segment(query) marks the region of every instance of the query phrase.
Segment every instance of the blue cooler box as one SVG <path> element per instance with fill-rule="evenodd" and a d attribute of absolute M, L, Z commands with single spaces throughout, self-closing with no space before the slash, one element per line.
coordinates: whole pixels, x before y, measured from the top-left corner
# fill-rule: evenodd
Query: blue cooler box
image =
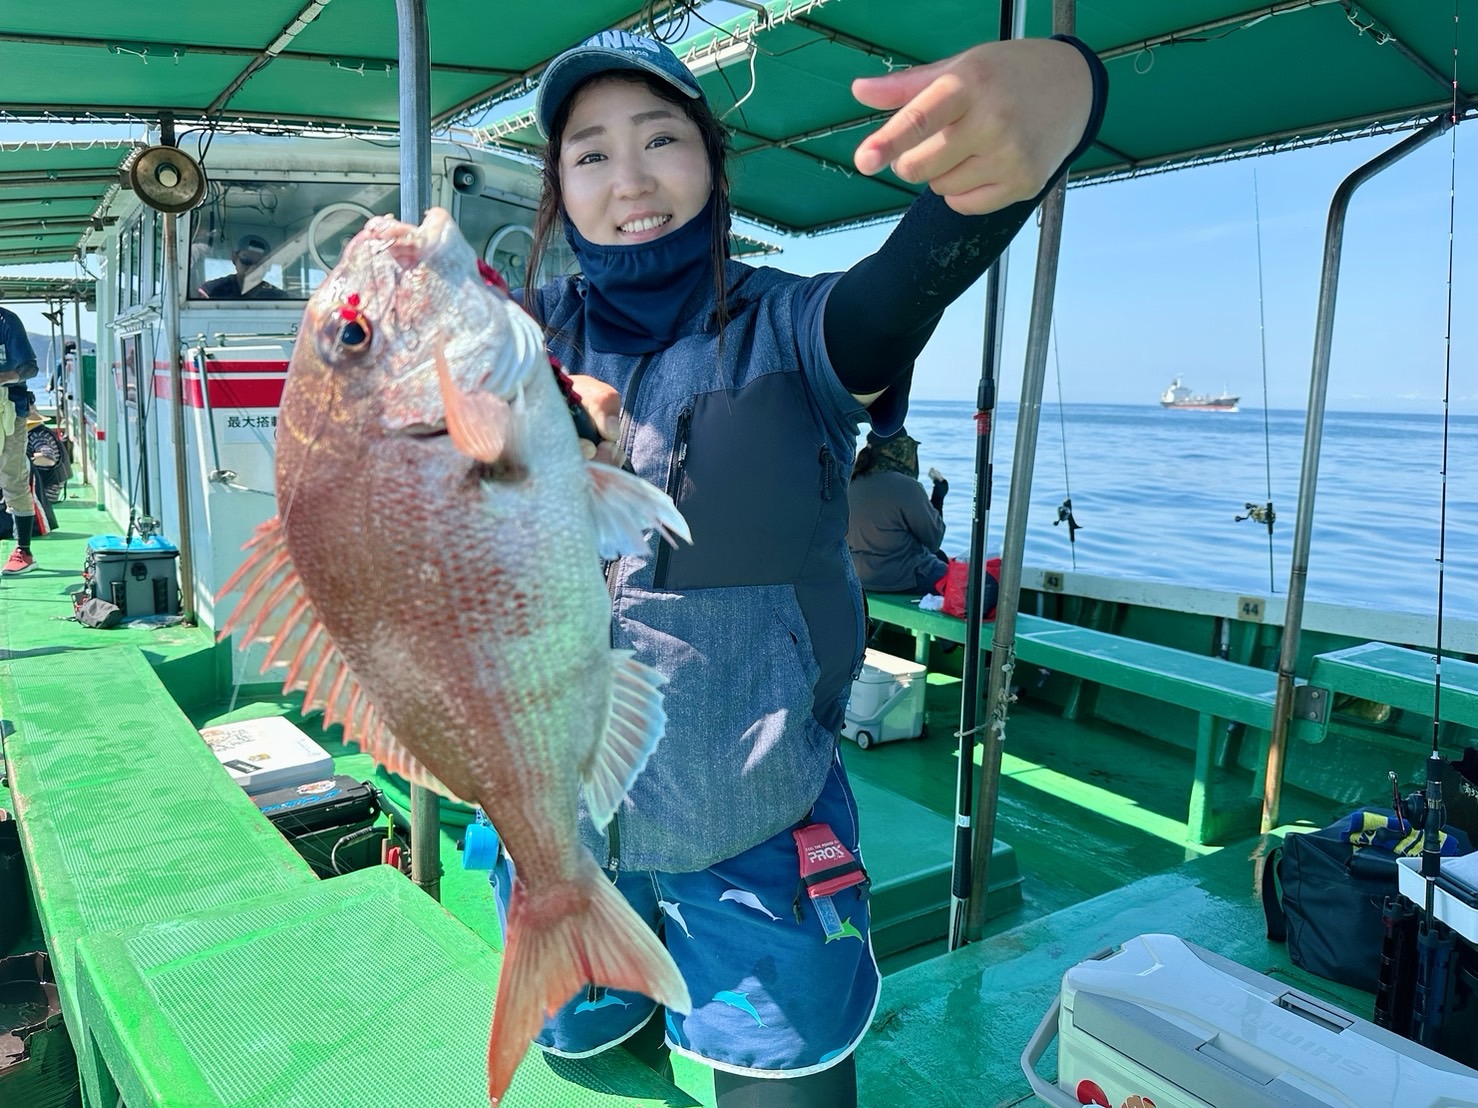
<path fill-rule="evenodd" d="M 126 618 L 180 614 L 180 603 L 177 571 L 178 547 L 157 535 L 147 539 L 133 538 L 126 545 L 120 535 L 96 536 L 88 542 L 85 574 L 91 595 L 115 604 Z"/>

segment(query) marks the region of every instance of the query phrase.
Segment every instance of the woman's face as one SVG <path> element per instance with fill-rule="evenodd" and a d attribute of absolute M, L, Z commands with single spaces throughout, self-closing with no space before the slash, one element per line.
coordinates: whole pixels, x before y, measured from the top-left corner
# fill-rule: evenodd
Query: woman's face
<path fill-rule="evenodd" d="M 576 94 L 563 133 L 559 158 L 561 190 L 567 214 L 583 237 L 597 245 L 624 245 L 652 241 L 686 224 L 704 208 L 713 183 L 700 131 L 678 107 L 652 93 L 644 84 L 621 78 L 603 78 L 589 83 Z"/>

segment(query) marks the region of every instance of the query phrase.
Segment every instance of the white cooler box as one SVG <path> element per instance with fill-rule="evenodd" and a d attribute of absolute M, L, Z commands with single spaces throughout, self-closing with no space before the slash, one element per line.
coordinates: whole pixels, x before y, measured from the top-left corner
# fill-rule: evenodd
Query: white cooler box
<path fill-rule="evenodd" d="M 249 794 L 257 794 L 269 790 L 300 785 L 333 777 L 332 756 L 286 718 L 272 716 L 219 725 L 202 729 L 201 735 L 236 782 Z"/>
<path fill-rule="evenodd" d="M 923 735 L 927 670 L 923 665 L 867 648 L 863 668 L 853 685 L 842 732 L 843 736 L 854 740 L 862 750 L 880 742 L 917 738 Z"/>
<path fill-rule="evenodd" d="M 1064 976 L 1061 991 L 1022 1055 L 1022 1066 L 1038 1099 L 1054 1106 L 1154 1104 L 1155 1108 L 1307 1108 L 1331 1105 L 1359 1108 L 1450 1108 L 1478 1106 L 1478 1072 L 1266 976 L 1170 935 L 1146 934 L 1127 941 L 1118 950 L 1073 966 Z M 1059 1037 L 1057 1085 L 1047 1083 L 1034 1070 L 1054 1036 Z"/>

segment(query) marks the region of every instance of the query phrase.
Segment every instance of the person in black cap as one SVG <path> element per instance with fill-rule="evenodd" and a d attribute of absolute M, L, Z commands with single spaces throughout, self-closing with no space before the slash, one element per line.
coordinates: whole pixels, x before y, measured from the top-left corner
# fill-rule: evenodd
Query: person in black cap
<path fill-rule="evenodd" d="M 597 827 L 582 807 L 581 837 L 632 905 L 660 930 L 689 988 L 692 1012 L 662 1011 L 638 992 L 582 988 L 545 1024 L 536 1041 L 547 1051 L 577 1058 L 621 1042 L 660 1069 L 665 1047 L 713 1065 L 717 1108 L 850 1108 L 857 1101 L 854 1055 L 880 996 L 855 807 L 836 744 L 864 641 L 863 600 L 847 550 L 848 484 L 860 424 L 887 435 L 903 425 L 914 361 L 948 307 L 1001 254 L 1047 191 L 1096 137 L 1106 100 L 1107 74 L 1090 50 L 1072 38 L 984 44 L 948 60 L 853 83 L 853 93 L 870 108 L 899 111 L 856 149 L 859 173 L 891 172 L 927 186 L 880 250 L 845 272 L 804 277 L 730 261 L 729 137 L 696 78 L 664 44 L 610 30 L 556 57 L 540 78 L 534 117 L 546 140 L 542 191 L 522 302 L 543 325 L 551 353 L 572 373 L 583 404 L 608 441 L 596 455 L 624 454 L 635 472 L 672 494 L 694 535 L 691 547 L 654 542 L 649 554 L 611 563 L 612 644 L 665 676 L 665 730 L 609 825 Z M 537 285 L 542 258 L 553 234 L 569 240 L 582 274 Z M 522 952 L 503 970 L 541 1000 L 557 970 Z M 502 858 L 492 874 L 501 912 L 523 913 L 514 859 Z M 506 1081 L 518 1057 L 489 1059 L 493 1082 Z"/>
<path fill-rule="evenodd" d="M 888 438 L 871 431 L 853 467 L 849 493 L 850 520 L 846 540 L 862 587 L 871 592 L 934 593 L 947 568 L 948 558 L 939 551 L 946 531 L 942 510 L 949 483 L 932 470 L 932 493 L 926 496 L 919 481 L 918 442 L 902 428 Z"/>
<path fill-rule="evenodd" d="M 203 283 L 197 290 L 198 296 L 210 299 L 283 299 L 288 293 L 264 280 L 254 271 L 270 252 L 270 244 L 260 234 L 248 233 L 240 238 L 231 256 L 235 272 Z"/>

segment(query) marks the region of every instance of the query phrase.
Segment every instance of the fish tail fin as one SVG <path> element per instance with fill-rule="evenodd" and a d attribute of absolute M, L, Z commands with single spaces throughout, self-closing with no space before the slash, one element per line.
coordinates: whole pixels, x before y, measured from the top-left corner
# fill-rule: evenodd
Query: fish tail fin
<path fill-rule="evenodd" d="M 515 880 L 508 908 L 505 953 L 495 1004 L 488 1056 L 490 1101 L 496 1105 L 511 1081 L 515 1070 L 545 1020 L 589 984 L 641 993 L 678 1012 L 691 1012 L 691 1002 L 685 982 L 664 945 L 587 855 L 576 881 L 559 889 L 543 892 L 536 901 L 526 895 L 522 882 Z M 572 899 L 579 906 L 569 911 Z"/>

